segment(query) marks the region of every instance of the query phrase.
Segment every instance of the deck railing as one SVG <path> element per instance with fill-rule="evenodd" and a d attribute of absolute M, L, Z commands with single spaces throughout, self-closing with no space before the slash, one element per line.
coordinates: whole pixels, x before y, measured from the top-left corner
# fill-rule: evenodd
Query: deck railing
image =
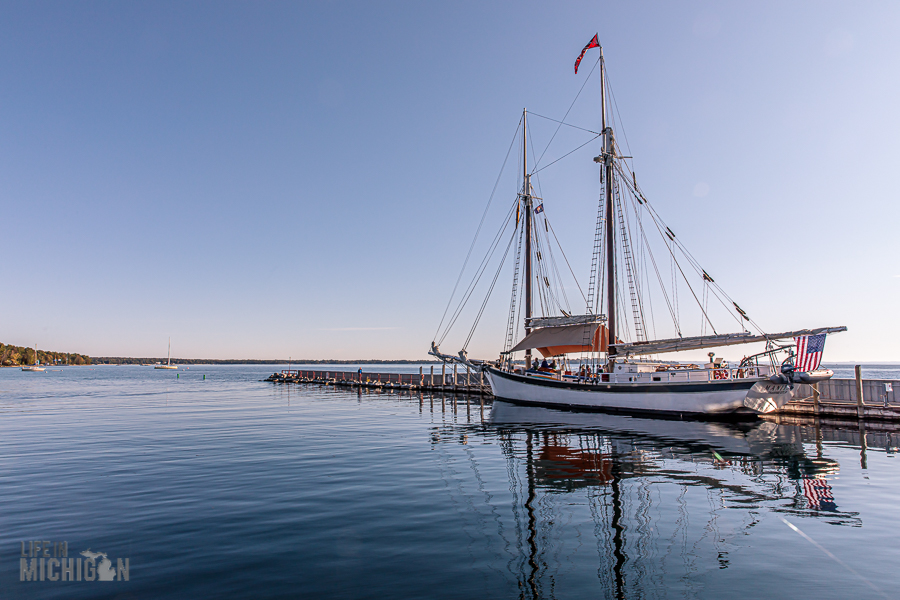
<path fill-rule="evenodd" d="M 561 380 L 574 381 L 586 383 L 625 383 L 704 382 L 722 380 L 732 380 L 755 379 L 762 377 L 766 377 L 772 373 L 771 367 L 765 366 L 750 366 L 748 367 L 726 367 L 707 369 L 670 369 L 659 371 L 633 373 L 629 372 L 597 373 L 586 376 L 582 376 L 575 373 L 569 374 L 546 372 L 534 376 Z"/>

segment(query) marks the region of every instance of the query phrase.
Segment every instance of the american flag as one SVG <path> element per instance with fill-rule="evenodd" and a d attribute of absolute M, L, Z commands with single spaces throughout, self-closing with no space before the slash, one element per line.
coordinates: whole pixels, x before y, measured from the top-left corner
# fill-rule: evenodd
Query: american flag
<path fill-rule="evenodd" d="M 826 334 L 818 334 L 820 335 L 802 336 L 795 338 L 797 349 L 797 355 L 795 367 L 797 371 L 806 372 L 816 370 L 820 365 L 824 348 Z"/>
<path fill-rule="evenodd" d="M 802 480 L 803 492 L 808 502 L 809 508 L 815 510 L 836 511 L 837 507 L 830 487 L 825 479 L 810 478 Z"/>

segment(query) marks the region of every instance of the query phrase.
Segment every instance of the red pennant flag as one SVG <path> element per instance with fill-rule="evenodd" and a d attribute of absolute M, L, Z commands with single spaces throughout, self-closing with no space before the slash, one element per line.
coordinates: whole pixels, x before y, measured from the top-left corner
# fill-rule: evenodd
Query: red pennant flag
<path fill-rule="evenodd" d="M 591 48 L 595 48 L 600 47 L 598 39 L 598 34 L 595 34 L 591 41 L 586 45 L 579 56 L 575 62 L 575 72 L 576 74 L 581 61 L 587 50 Z"/>

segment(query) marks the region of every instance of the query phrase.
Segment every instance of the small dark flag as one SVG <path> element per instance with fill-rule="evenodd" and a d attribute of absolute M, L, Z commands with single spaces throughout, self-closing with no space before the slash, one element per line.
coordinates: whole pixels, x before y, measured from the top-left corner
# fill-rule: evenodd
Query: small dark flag
<path fill-rule="evenodd" d="M 577 74 L 578 69 L 581 61 L 587 50 L 592 48 L 596 48 L 600 47 L 598 39 L 598 34 L 595 34 L 591 41 L 586 45 L 575 62 L 575 73 Z"/>

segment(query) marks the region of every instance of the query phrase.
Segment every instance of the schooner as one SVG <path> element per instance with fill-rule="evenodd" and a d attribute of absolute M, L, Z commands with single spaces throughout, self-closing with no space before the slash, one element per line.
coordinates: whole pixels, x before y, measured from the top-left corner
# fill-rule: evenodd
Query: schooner
<path fill-rule="evenodd" d="M 764 332 L 700 265 L 646 199 L 616 139 L 609 100 L 608 79 L 602 50 L 595 35 L 576 62 L 575 71 L 588 48 L 599 48 L 601 132 L 592 132 L 601 142 L 600 154 L 592 159 L 599 165 L 601 188 L 590 273 L 583 315 L 563 307 L 559 270 L 551 254 L 551 231 L 541 198 L 535 195 L 528 155 L 528 112 L 523 110 L 521 121 L 521 184 L 504 225 L 441 335 L 444 318 L 428 353 L 446 362 L 458 362 L 484 372 L 496 397 L 515 402 L 548 406 L 686 415 L 713 415 L 754 414 L 775 411 L 789 401 L 794 384 L 820 381 L 834 375 L 830 370 L 819 368 L 826 334 L 847 330 L 843 326 L 770 333 Z M 443 354 L 439 348 L 485 271 L 488 260 L 507 235 L 510 239 L 487 296 L 493 289 L 507 256 L 515 256 L 506 343 L 497 361 L 469 359 L 466 348 L 485 309 L 486 298 L 463 347 L 457 354 Z M 669 353 L 740 345 L 764 341 L 766 350 L 731 364 L 709 351 L 705 364 L 662 359 Z M 675 337 L 655 338 L 649 285 L 656 282 L 675 327 Z M 700 335 L 683 336 L 678 316 L 678 286 L 698 305 L 702 323 Z M 671 265 L 671 285 L 668 291 L 648 238 L 654 231 L 660 236 Z M 725 333 L 713 326 L 710 303 L 714 299 L 740 326 L 741 331 Z M 542 314 L 536 316 L 534 302 L 537 295 Z M 543 357 L 538 364 L 535 350 Z"/>

